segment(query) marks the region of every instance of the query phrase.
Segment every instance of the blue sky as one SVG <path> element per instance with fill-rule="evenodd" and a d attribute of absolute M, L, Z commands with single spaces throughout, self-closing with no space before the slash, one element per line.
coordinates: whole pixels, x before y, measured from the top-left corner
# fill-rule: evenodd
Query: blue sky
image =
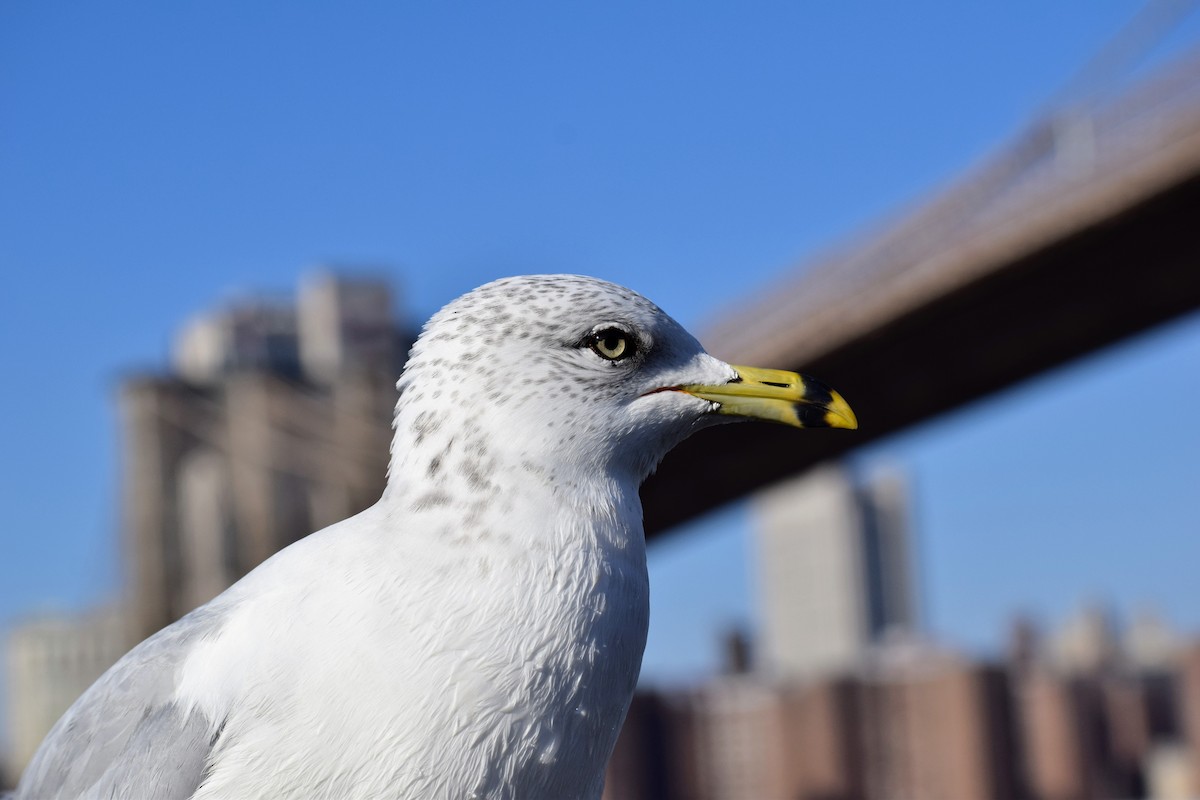
<path fill-rule="evenodd" d="M 35 608 L 84 606 L 119 586 L 115 385 L 130 370 L 163 365 L 170 335 L 187 316 L 239 291 L 287 291 L 304 269 L 319 263 L 374 266 L 396 276 L 405 312 L 420 320 L 458 294 L 496 276 L 523 272 L 580 271 L 630 285 L 694 327 L 757 286 L 954 176 L 1013 135 L 1138 8 L 1139 3 L 1068 0 L 1056 3 L 631 3 L 583 4 L 5 3 L 0 10 L 0 345 L 4 350 L 0 474 L 0 623 Z M 857 457 L 864 469 L 889 461 L 911 470 L 920 530 L 927 618 L 934 634 L 973 650 L 994 648 L 1009 613 L 1024 608 L 1055 620 L 1089 597 L 1111 598 L 1122 609 L 1154 604 L 1183 627 L 1200 628 L 1189 565 L 1200 563 L 1200 421 L 1200 321 L 1193 317 L 869 449 Z M 653 678 L 707 669 L 715 626 L 753 616 L 745 517 L 735 508 L 654 549 L 654 631 L 646 665 Z M 1177 38 L 1196 38 L 1194 19 Z"/>

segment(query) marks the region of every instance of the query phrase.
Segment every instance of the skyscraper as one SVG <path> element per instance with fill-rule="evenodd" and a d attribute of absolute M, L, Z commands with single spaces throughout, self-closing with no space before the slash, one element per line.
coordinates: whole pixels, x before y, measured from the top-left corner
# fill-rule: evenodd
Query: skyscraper
<path fill-rule="evenodd" d="M 910 546 L 910 530 L 906 488 L 902 478 L 892 473 L 858 485 L 842 465 L 825 465 L 764 491 L 756 499 L 758 560 L 762 602 L 762 666 L 776 677 L 787 678 L 848 670 L 859 664 L 870 647 L 892 633 L 912 633 L 917 627 L 917 606 Z"/>

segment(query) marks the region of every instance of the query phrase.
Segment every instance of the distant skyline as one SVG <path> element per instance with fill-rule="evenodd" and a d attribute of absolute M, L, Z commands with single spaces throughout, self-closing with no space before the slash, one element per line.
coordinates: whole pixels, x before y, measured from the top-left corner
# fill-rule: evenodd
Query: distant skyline
<path fill-rule="evenodd" d="M 456 295 L 501 274 L 558 271 L 594 274 L 640 290 L 693 329 L 763 284 L 949 180 L 1014 135 L 1141 6 L 1137 2 L 1068 3 L 970 7 L 942 1 L 864 8 L 791 4 L 574 7 L 524 4 L 411 7 L 359 1 L 327 7 L 219 2 L 200 6 L 7 4 L 0 11 L 0 330 L 5 356 L 0 497 L 3 501 L 0 624 L 42 607 L 80 608 L 116 592 L 119 519 L 116 383 L 129 370 L 165 367 L 168 341 L 187 317 L 238 291 L 290 291 L 301 271 L 319 262 L 377 269 L 395 278 L 402 311 L 419 322 Z M 1090 598 L 1110 599 L 1122 610 L 1149 603 L 1185 629 L 1200 630 L 1191 565 L 1200 561 L 1200 316 L 1191 316 L 856 453 L 859 469 L 894 463 L 912 475 L 926 617 L 933 635 L 973 650 L 994 650 L 1013 611 L 1028 611 L 1054 622 Z M 720 625 L 749 620 L 755 603 L 746 515 L 733 507 L 652 548 L 653 620 L 645 673 L 663 679 L 711 669 Z M 1190 18 L 1164 51 L 1198 40 L 1198 23 Z"/>

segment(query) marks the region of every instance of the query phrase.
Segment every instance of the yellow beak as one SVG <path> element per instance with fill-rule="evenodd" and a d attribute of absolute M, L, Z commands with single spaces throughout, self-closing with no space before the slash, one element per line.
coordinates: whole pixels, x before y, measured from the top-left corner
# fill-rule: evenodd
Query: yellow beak
<path fill-rule="evenodd" d="M 740 366 L 733 366 L 739 377 L 726 384 L 714 385 L 686 385 L 677 388 L 682 392 L 719 404 L 718 413 L 769 421 L 800 428 L 828 427 L 832 428 L 857 429 L 858 423 L 855 415 L 847 402 L 833 389 L 810 377 L 791 372 Z"/>

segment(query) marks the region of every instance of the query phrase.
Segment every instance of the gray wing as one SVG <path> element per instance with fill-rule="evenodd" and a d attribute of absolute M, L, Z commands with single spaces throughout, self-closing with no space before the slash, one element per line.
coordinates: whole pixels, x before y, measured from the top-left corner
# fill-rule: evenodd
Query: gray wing
<path fill-rule="evenodd" d="M 202 781 L 215 738 L 210 732 L 219 726 L 195 712 L 188 716 L 172 702 L 180 666 L 193 646 L 217 633 L 227 613 L 212 603 L 197 610 L 139 644 L 110 669 L 75 702 L 46 737 L 22 777 L 13 800 L 152 797 L 164 800 L 182 800 L 191 796 Z"/>

